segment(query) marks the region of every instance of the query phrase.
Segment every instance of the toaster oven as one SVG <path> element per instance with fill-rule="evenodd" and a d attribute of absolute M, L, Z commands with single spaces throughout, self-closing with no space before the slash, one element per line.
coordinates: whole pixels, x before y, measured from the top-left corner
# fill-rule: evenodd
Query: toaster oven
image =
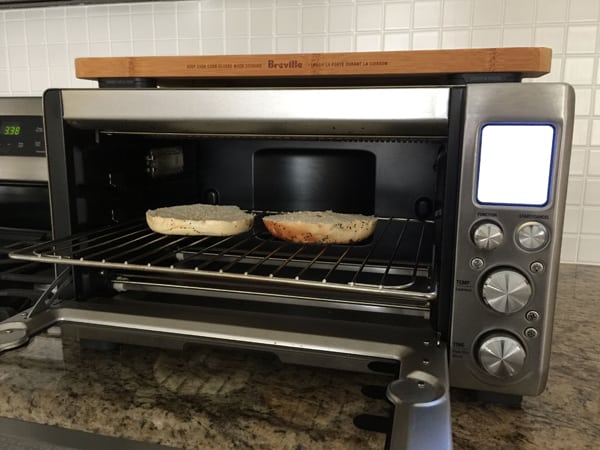
<path fill-rule="evenodd" d="M 57 322 L 79 338 L 160 346 L 178 346 L 193 342 L 271 351 L 287 362 L 389 374 L 385 396 L 393 407 L 387 446 L 392 449 L 451 448 L 449 387 L 461 388 L 513 399 L 542 392 L 547 377 L 573 121 L 574 92 L 567 84 L 505 82 L 438 86 L 258 88 L 213 87 L 182 89 L 52 89 L 43 96 L 49 170 L 53 241 L 12 253 L 12 258 L 55 264 L 57 277 L 33 308 L 0 324 L 2 349 L 23 345 L 32 336 Z M 349 245 L 305 245 L 279 241 L 268 234 L 259 218 L 274 211 L 329 210 L 378 216 L 376 232 L 366 241 Z M 150 232 L 143 218 L 147 209 L 187 203 L 233 204 L 256 214 L 253 230 L 233 237 L 167 236 Z"/>

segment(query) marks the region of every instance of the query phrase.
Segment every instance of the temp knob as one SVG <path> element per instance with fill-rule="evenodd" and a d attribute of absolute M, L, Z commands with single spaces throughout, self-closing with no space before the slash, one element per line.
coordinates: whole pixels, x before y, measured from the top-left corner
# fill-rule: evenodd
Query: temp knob
<path fill-rule="evenodd" d="M 484 339 L 479 348 L 477 356 L 481 367 L 489 374 L 496 377 L 505 379 L 518 375 L 523 368 L 526 356 L 526 351 L 519 341 L 515 338 L 506 334 L 495 334 Z"/>
<path fill-rule="evenodd" d="M 538 222 L 525 222 L 517 229 L 517 242 L 522 249 L 529 251 L 534 251 L 542 249 L 548 241 L 549 233 L 545 225 Z"/>
<path fill-rule="evenodd" d="M 493 250 L 501 245 L 504 237 L 502 229 L 496 224 L 492 222 L 483 222 L 476 226 L 473 232 L 472 238 L 474 243 L 479 249 L 488 250 Z"/>
<path fill-rule="evenodd" d="M 495 271 L 489 274 L 485 280 L 482 289 L 482 298 L 488 306 L 498 312 L 506 314 L 512 314 L 522 309 L 528 302 L 532 293 L 531 285 L 525 276 L 516 271 L 508 269 L 504 269 Z"/>

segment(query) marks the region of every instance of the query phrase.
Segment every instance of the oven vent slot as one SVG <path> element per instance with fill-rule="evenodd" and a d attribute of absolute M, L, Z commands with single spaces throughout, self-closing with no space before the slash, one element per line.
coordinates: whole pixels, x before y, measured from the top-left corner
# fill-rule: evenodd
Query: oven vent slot
<path fill-rule="evenodd" d="M 199 289 L 217 285 L 221 291 L 285 296 L 287 291 L 298 297 L 326 300 L 335 299 L 355 304 L 370 304 L 391 307 L 406 307 L 427 310 L 437 295 L 432 265 L 433 243 L 433 223 L 414 219 L 394 218 L 380 219 L 374 234 L 368 242 L 349 245 L 304 245 L 284 242 L 274 238 L 265 230 L 260 217 L 261 213 L 257 213 L 254 229 L 246 233 L 229 237 L 183 236 L 167 236 L 152 232 L 143 221 L 116 225 L 54 241 L 11 254 L 12 258 L 108 270 L 143 273 L 146 280 L 152 279 L 152 273 L 157 279 L 186 280 L 188 287 L 191 278 Z"/>

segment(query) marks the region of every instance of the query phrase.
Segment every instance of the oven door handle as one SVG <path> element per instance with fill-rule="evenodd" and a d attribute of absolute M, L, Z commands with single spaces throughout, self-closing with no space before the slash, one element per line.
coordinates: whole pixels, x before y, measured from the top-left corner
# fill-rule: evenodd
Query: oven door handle
<path fill-rule="evenodd" d="M 388 399 L 394 406 L 394 414 L 392 431 L 389 440 L 389 450 L 452 450 L 452 438 L 449 391 L 448 360 L 445 344 L 423 341 L 423 347 L 402 357 L 400 374 L 399 378 L 388 385 L 386 395 Z"/>

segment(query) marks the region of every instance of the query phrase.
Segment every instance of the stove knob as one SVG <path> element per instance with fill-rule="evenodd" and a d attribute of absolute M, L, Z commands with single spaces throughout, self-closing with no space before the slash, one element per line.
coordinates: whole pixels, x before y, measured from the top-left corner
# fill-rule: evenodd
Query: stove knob
<path fill-rule="evenodd" d="M 526 351 L 519 341 L 515 338 L 507 334 L 498 333 L 485 338 L 479 348 L 477 356 L 481 367 L 489 374 L 496 377 L 505 379 L 513 377 L 519 374 L 523 369 L 526 356 Z"/>
<path fill-rule="evenodd" d="M 534 251 L 542 249 L 548 241 L 549 233 L 546 226 L 538 222 L 525 222 L 517 229 L 517 242 L 522 249 L 529 251 Z"/>
<path fill-rule="evenodd" d="M 472 237 L 474 243 L 479 249 L 488 250 L 493 250 L 501 245 L 504 237 L 502 229 L 496 224 L 492 222 L 481 222 L 475 228 Z"/>
<path fill-rule="evenodd" d="M 511 314 L 520 310 L 528 303 L 532 293 L 532 289 L 528 279 L 516 271 L 508 269 L 502 269 L 490 273 L 485 280 L 482 290 L 482 298 L 489 307 L 498 312 L 506 314 Z"/>

